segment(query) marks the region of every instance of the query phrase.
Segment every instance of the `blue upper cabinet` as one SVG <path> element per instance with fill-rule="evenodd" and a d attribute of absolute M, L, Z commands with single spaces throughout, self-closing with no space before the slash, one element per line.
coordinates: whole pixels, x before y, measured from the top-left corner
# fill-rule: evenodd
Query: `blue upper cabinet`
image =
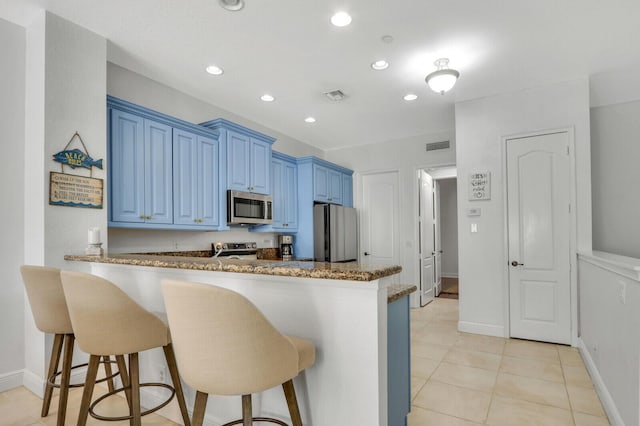
<path fill-rule="evenodd" d="M 172 168 L 171 159 L 172 141 L 171 128 L 161 123 L 146 119 L 124 111 L 113 109 L 111 113 L 111 125 L 110 129 L 111 141 L 110 147 L 111 165 L 110 185 L 111 220 L 117 222 L 163 224 L 171 224 L 173 219 L 172 202 Z"/>
<path fill-rule="evenodd" d="M 260 133 L 223 119 L 216 119 L 200 124 L 207 128 L 219 131 L 220 135 L 220 142 L 226 154 L 226 189 L 265 194 L 271 194 L 271 169 L 272 147 L 275 139 L 269 136 Z"/>
<path fill-rule="evenodd" d="M 221 210 L 220 201 L 220 149 L 218 133 L 113 97 L 107 96 L 107 103 L 110 122 L 108 127 L 109 159 L 108 177 L 109 197 L 109 227 L 167 229 L 200 229 L 215 230 L 220 229 Z"/>
<path fill-rule="evenodd" d="M 218 194 L 219 190 L 218 167 L 219 153 L 217 141 L 179 129 L 173 129 L 173 144 L 174 200 L 173 204 L 175 224 L 205 227 L 219 226 Z"/>
<path fill-rule="evenodd" d="M 338 204 L 349 206 L 353 206 L 351 185 L 353 171 L 332 163 L 313 157 L 304 157 L 296 159 L 297 166 L 298 186 L 297 192 L 298 196 L 297 237 L 294 241 L 294 254 L 300 258 L 313 258 L 314 254 L 313 221 L 313 207 L 316 202 Z"/>
<path fill-rule="evenodd" d="M 295 158 L 289 156 L 275 151 L 273 151 L 270 171 L 273 202 L 273 223 L 269 225 L 261 225 L 250 228 L 251 231 L 258 232 L 278 232 L 295 233 L 298 229 L 298 187 L 297 166 Z"/>

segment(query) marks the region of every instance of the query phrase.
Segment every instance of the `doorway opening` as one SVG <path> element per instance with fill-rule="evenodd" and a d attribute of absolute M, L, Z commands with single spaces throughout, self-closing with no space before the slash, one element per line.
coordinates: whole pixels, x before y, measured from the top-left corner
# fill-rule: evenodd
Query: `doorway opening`
<path fill-rule="evenodd" d="M 419 268 L 420 286 L 419 290 L 420 306 L 426 305 L 436 297 L 458 299 L 459 295 L 458 270 L 458 235 L 457 212 L 457 171 L 454 165 L 434 168 L 418 169 L 418 228 Z"/>

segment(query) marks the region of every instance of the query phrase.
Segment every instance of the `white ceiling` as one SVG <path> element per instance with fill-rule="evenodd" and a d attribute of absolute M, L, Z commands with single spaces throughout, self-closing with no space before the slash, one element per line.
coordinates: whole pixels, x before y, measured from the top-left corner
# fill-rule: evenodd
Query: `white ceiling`
<path fill-rule="evenodd" d="M 246 0 L 246 7 L 240 12 L 225 11 L 213 0 L 1 0 L 0 16 L 26 26 L 34 9 L 43 8 L 104 36 L 109 40 L 108 60 L 324 150 L 391 140 L 452 129 L 454 102 L 569 80 L 615 69 L 640 66 L 640 2 L 636 0 L 430 0 Z M 435 69 L 432 62 L 441 57 L 449 57 L 451 67 L 460 71 L 460 80 L 451 92 L 442 96 L 428 90 L 423 77 Z M 351 26 L 340 28 L 330 25 L 329 17 L 337 10 L 346 10 L 354 17 Z M 322 93 L 339 88 L 349 97 L 340 103 L 329 101 Z M 392 64 L 386 71 L 372 71 L 370 63 L 382 57 Z M 224 76 L 212 77 L 203 71 L 211 62 L 225 69 Z M 267 104 L 258 99 L 265 91 L 275 96 L 277 101 Z M 408 103 L 401 98 L 411 91 L 419 96 L 418 100 Z M 302 120 L 312 114 L 318 121 L 310 126 Z M 393 43 L 381 42 L 381 35 L 393 35 Z"/>

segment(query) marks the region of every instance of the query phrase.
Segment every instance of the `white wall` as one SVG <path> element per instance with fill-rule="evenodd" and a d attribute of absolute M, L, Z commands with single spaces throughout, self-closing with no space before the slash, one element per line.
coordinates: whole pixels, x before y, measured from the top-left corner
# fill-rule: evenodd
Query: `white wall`
<path fill-rule="evenodd" d="M 503 154 L 503 137 L 560 128 L 573 128 L 575 137 L 575 148 L 577 191 L 577 248 L 585 250 L 591 250 L 591 204 L 589 126 L 589 92 L 587 80 L 583 79 L 504 95 L 463 102 L 456 104 L 456 137 L 457 143 L 459 251 L 460 298 L 460 328 L 469 331 L 503 336 L 508 335 L 506 312 L 507 286 L 506 227 L 504 205 L 505 172 Z M 478 171 L 491 171 L 491 200 L 469 202 L 467 190 L 469 174 Z M 470 218 L 463 213 L 470 207 L 482 208 L 482 216 Z M 472 219 L 479 227 L 478 233 L 471 234 L 469 230 Z"/>
<path fill-rule="evenodd" d="M 52 161 L 52 154 L 62 150 L 76 131 L 80 133 L 89 152 L 94 159 L 104 159 L 106 155 L 106 43 L 105 39 L 55 15 L 41 11 L 27 28 L 27 60 L 25 108 L 25 215 L 24 238 L 26 263 L 60 267 L 68 269 L 88 269 L 89 265 L 63 261 L 64 254 L 81 251 L 87 245 L 87 227 L 101 227 L 106 243 L 107 210 L 48 206 L 49 171 L 61 171 L 60 164 Z M 44 335 L 36 329 L 27 303 L 24 311 L 25 325 L 25 362 L 24 385 L 37 394 L 42 394 L 42 388 L 52 337 Z M 107 171 L 94 169 L 93 177 L 105 179 Z M 76 169 L 70 173 L 88 176 L 88 171 Z M 107 203 L 105 190 L 104 206 Z"/>
<path fill-rule="evenodd" d="M 458 229 L 457 225 L 458 221 L 457 212 L 457 178 L 450 178 L 448 179 L 437 179 L 440 190 L 440 217 L 442 258 L 442 275 L 450 277 L 458 277 Z"/>
<path fill-rule="evenodd" d="M 612 424 L 632 426 L 640 424 L 640 344 L 638 331 L 640 327 L 640 283 L 637 270 L 632 269 L 640 267 L 640 259 L 624 259 L 620 257 L 596 252 L 581 254 L 579 262 L 581 333 L 581 349 L 599 395 Z M 621 290 L 626 294 L 624 304 L 620 299 Z"/>
<path fill-rule="evenodd" d="M 4 160 L 0 172 L 0 182 L 2 186 L 2 200 L 4 207 L 0 209 L 0 270 L 2 270 L 2 282 L 0 286 L 0 340 L 2 347 L 0 354 L 0 392 L 22 383 L 21 371 L 24 366 L 24 318 L 23 313 L 24 293 L 19 270 L 24 258 L 23 234 L 24 212 L 24 169 L 25 163 L 21 160 L 24 156 L 25 90 L 25 59 L 26 33 L 24 28 L 0 19 L 0 58 L 0 94 L 0 126 L 3 136 L 0 142 Z"/>
<path fill-rule="evenodd" d="M 640 181 L 640 101 L 636 101 L 591 108 L 592 167 L 593 223 L 593 245 L 594 249 L 626 256 L 640 258 L 640 226 L 638 226 L 638 212 L 640 212 L 640 193 L 637 189 L 637 185 Z"/>
<path fill-rule="evenodd" d="M 374 172 L 398 170 L 401 191 L 399 195 L 400 203 L 399 256 L 401 265 L 403 269 L 399 279 L 404 283 L 419 284 L 419 266 L 417 260 L 417 210 L 418 206 L 417 195 L 418 191 L 417 178 L 417 169 L 438 165 L 450 165 L 455 163 L 455 152 L 456 146 L 453 129 L 453 110 L 450 117 L 451 132 L 415 136 L 410 138 L 382 143 L 328 151 L 326 153 L 326 159 L 356 171 L 354 182 L 354 202 L 358 201 L 358 194 L 361 190 L 360 175 Z M 451 148 L 447 150 L 426 152 L 425 143 L 451 140 Z M 412 304 L 416 307 L 415 296 L 414 292 Z M 355 208 L 362 208 L 358 204 Z"/>

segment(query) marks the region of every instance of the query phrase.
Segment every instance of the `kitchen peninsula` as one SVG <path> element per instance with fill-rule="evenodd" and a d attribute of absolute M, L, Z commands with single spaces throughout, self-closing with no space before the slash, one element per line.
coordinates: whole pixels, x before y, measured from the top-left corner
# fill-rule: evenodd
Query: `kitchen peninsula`
<path fill-rule="evenodd" d="M 177 279 L 216 285 L 239 292 L 252 301 L 282 333 L 309 339 L 317 346 L 316 364 L 294 380 L 304 424 L 321 426 L 328 425 L 387 425 L 404 424 L 404 418 L 409 410 L 409 349 L 408 296 L 416 287 L 397 285 L 400 266 L 377 266 L 355 263 L 333 263 L 297 261 L 233 260 L 205 257 L 206 253 L 193 252 L 180 255 L 150 254 L 123 254 L 99 256 L 65 256 L 65 260 L 91 262 L 91 273 L 110 279 L 148 310 L 165 312 L 160 285 L 161 279 Z M 240 398 L 211 396 L 206 417 L 216 425 L 239 417 Z M 262 414 L 288 419 L 287 409 L 278 387 L 254 396 L 254 415 Z M 142 375 L 150 380 L 161 379 L 162 354 L 149 351 L 141 361 Z M 388 391 L 395 388 L 396 370 L 407 372 L 400 385 L 401 392 Z M 398 404 L 404 412 L 395 418 L 388 418 Z M 189 389 L 186 394 L 188 404 L 192 407 L 194 391 Z M 153 403 L 154 394 L 143 394 L 143 402 Z M 407 345 L 395 344 L 399 335 Z M 392 348 L 387 345 L 388 337 L 395 342 Z M 388 371 L 394 371 L 394 376 L 388 380 Z M 402 402 L 391 400 L 398 399 L 399 392 Z"/>

